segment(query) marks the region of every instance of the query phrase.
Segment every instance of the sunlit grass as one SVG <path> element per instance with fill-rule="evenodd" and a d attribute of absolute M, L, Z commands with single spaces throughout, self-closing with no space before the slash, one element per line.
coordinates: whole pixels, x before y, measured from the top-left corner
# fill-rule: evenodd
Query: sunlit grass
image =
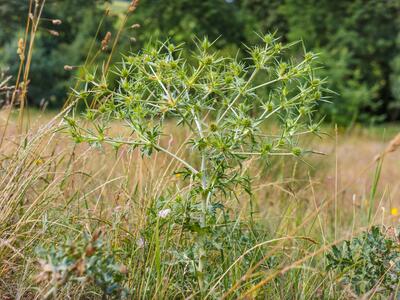
<path fill-rule="evenodd" d="M 35 282 L 35 276 L 41 271 L 37 261 L 36 249 L 62 245 L 63 241 L 80 242 L 84 233 L 93 233 L 96 228 L 103 228 L 105 241 L 118 253 L 119 262 L 128 268 L 127 286 L 137 298 L 177 296 L 182 298 L 198 287 L 176 285 L 187 280 L 184 269 L 164 263 L 174 257 L 164 250 L 174 244 L 184 254 L 186 241 L 179 242 L 179 231 L 164 228 L 159 231 L 149 231 L 149 209 L 154 209 L 154 199 L 176 184 L 177 180 L 167 171 L 172 167 L 170 159 L 159 153 L 155 159 L 141 159 L 139 153 L 123 150 L 117 154 L 111 149 L 88 151 L 86 146 L 75 146 L 55 123 L 40 133 L 34 132 L 52 118 L 51 114 L 31 113 L 32 119 L 40 120 L 31 129 L 27 143 L 19 146 L 13 119 L 2 156 L 1 185 L 2 212 L 0 253 L 2 261 L 0 271 L 2 280 L 0 293 L 13 295 L 17 289 L 24 295 L 45 293 L 49 287 Z M 310 156 L 307 160 L 313 168 L 287 160 L 278 160 L 273 163 L 271 171 L 266 173 L 255 173 L 252 204 L 244 195 L 240 202 L 231 201 L 228 206 L 239 210 L 238 220 L 242 233 L 225 233 L 231 248 L 223 260 L 215 252 L 217 264 L 229 271 L 225 274 L 216 268 L 209 270 L 214 276 L 209 294 L 220 297 L 225 293 L 229 299 L 252 290 L 251 294 L 270 298 L 291 297 L 332 297 L 350 295 L 329 279 L 324 270 L 324 253 L 330 250 L 330 245 L 361 231 L 368 225 L 369 198 L 374 169 L 373 158 L 387 147 L 379 138 L 351 133 L 339 134 L 336 148 L 334 131 L 328 129 L 329 137 L 310 140 L 315 149 L 326 152 L 327 156 Z M 372 223 L 397 226 L 399 220 L 393 209 L 399 207 L 398 164 L 398 152 L 385 157 L 372 216 Z M 99 295 L 98 290 L 74 284 L 59 287 L 59 297 L 85 295 Z M 334 228 L 334 208 L 336 175 L 338 183 L 337 194 L 337 227 Z M 252 239 L 250 245 L 239 243 L 240 236 Z M 254 224 L 244 222 L 251 211 Z M 186 133 L 182 132 L 176 135 L 182 142 Z M 118 132 L 120 125 L 114 124 L 112 130 Z M 338 170 L 334 169 L 336 154 L 338 159 Z M 263 258 L 268 260 L 254 268 Z M 162 264 L 157 266 L 157 256 Z M 258 285 L 266 280 L 265 285 Z"/>

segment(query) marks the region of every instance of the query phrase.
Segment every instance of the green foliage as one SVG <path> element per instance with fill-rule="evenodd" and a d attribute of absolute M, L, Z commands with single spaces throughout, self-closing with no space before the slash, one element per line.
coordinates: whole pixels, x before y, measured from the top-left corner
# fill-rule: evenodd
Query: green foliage
<path fill-rule="evenodd" d="M 107 246 L 104 241 L 100 231 L 96 231 L 91 238 L 85 237 L 85 239 L 72 242 L 68 242 L 57 247 L 53 246 L 48 250 L 42 249 L 38 250 L 38 256 L 42 258 L 40 261 L 41 271 L 37 278 L 37 282 L 49 282 L 52 287 L 46 294 L 50 296 L 57 293 L 57 291 L 71 283 L 94 286 L 100 289 L 103 297 L 110 296 L 116 299 L 126 298 L 129 294 L 123 285 L 126 278 L 126 267 L 116 262 L 115 254 Z"/>
<path fill-rule="evenodd" d="M 52 107 L 60 106 L 73 82 L 75 73 L 64 69 L 65 65 L 79 66 L 83 64 L 89 52 L 90 45 L 94 38 L 103 15 L 100 4 L 105 2 L 101 0 L 80 1 L 82 0 L 62 1 L 55 0 L 46 2 L 35 43 L 31 67 L 28 97 L 31 103 L 37 105 L 45 100 Z M 4 14 L 18 6 L 16 11 L 20 11 L 18 19 L 0 18 L 0 27 L 11 31 L 0 43 L 4 53 L 0 58 L 0 66 L 11 68 L 9 72 L 16 77 L 20 61 L 17 52 L 18 39 L 24 36 L 25 21 L 22 17 L 28 15 L 28 5 L 20 1 L 12 2 L 2 5 Z M 113 20 L 110 18 L 105 22 L 104 26 L 112 27 Z M 105 28 L 101 28 L 98 39 L 102 39 L 105 33 Z M 51 20 L 61 20 L 61 24 L 54 24 Z M 58 36 L 52 35 L 50 30 L 58 32 Z"/>
<path fill-rule="evenodd" d="M 97 81 L 94 76 L 87 76 L 88 80 L 84 90 L 79 91 L 76 96 L 88 105 L 85 115 L 94 125 L 93 129 L 79 127 L 74 119 L 67 118 L 73 136 L 77 142 L 85 141 L 92 144 L 109 143 L 117 148 L 126 143 L 134 149 L 139 148 L 143 155 L 150 155 L 156 151 L 164 152 L 181 162 L 184 168 L 178 171 L 185 178 L 192 178 L 197 183 L 192 188 L 207 197 L 219 190 L 225 194 L 237 185 L 246 186 L 248 180 L 233 171 L 250 156 L 268 157 L 272 155 L 300 156 L 303 152 L 297 146 L 298 135 L 317 131 L 317 127 L 312 118 L 317 102 L 322 99 L 323 81 L 314 76 L 312 65 L 316 55 L 305 53 L 303 61 L 281 61 L 282 53 L 289 47 L 283 45 L 271 35 L 265 35 L 263 45 L 249 48 L 251 64 L 247 64 L 227 57 L 221 57 L 209 50 L 211 43 L 206 39 L 197 45 L 199 50 L 193 58 L 196 62 L 192 67 L 181 56 L 182 50 L 172 44 L 164 44 L 159 48 L 149 47 L 139 54 L 133 54 L 127 57 L 116 70 L 117 82 L 111 84 L 104 79 Z M 160 146 L 160 139 L 164 133 L 164 123 L 169 119 L 176 119 L 176 126 L 186 126 L 194 135 L 185 146 L 201 160 L 201 168 L 196 168 Z M 126 141 L 121 137 L 108 137 L 107 126 L 113 120 L 122 120 L 132 133 L 132 138 Z M 270 137 L 262 132 L 263 125 L 273 117 L 281 123 L 281 131 Z M 90 109 L 92 102 L 96 105 L 96 109 Z M 264 81 L 256 84 L 256 77 Z M 209 182 L 204 182 L 206 176 Z"/>
<path fill-rule="evenodd" d="M 400 10 L 400 1 L 394 1 L 319 1 L 309 0 L 305 1 L 291 0 L 285 1 L 273 1 L 282 3 L 277 7 L 277 14 L 285 21 L 279 29 L 285 32 L 289 41 L 303 39 L 306 45 L 315 51 L 321 53 L 321 60 L 326 67 L 321 70 L 320 75 L 329 77 L 329 87 L 339 94 L 333 98 L 334 105 L 324 106 L 324 110 L 333 121 L 346 124 L 356 121 L 370 122 L 391 119 L 398 117 L 398 111 L 393 109 L 398 98 L 398 94 L 395 90 L 395 79 L 390 80 L 390 74 L 394 73 L 390 65 L 399 52 L 399 45 L 396 41 L 400 27 L 398 15 Z"/>
<path fill-rule="evenodd" d="M 0 50 L 5 43 L 10 40 L 10 37 L 13 37 L 15 32 L 22 29 L 25 22 L 26 16 L 28 9 L 29 1 L 11 0 L 8 1 L 2 1 L 0 4 L 0 24 L 1 28 L 0 35 Z"/>
<path fill-rule="evenodd" d="M 184 42 L 189 44 L 196 36 L 207 36 L 212 40 L 217 40 L 214 46 L 220 48 L 232 49 L 233 53 L 239 47 L 241 43 L 246 41 L 248 35 L 253 35 L 253 30 L 247 33 L 246 22 L 249 16 L 245 15 L 240 8 L 239 3 L 222 0 L 220 1 L 202 1 L 180 0 L 169 1 L 157 0 L 148 0 L 141 3 L 140 7 L 135 15 L 131 16 L 132 22 L 138 22 L 142 25 L 142 29 L 136 37 L 139 47 L 146 43 L 150 39 L 164 40 L 170 37 L 176 45 Z"/>
<path fill-rule="evenodd" d="M 167 298 L 178 293 L 188 296 L 199 290 L 198 282 L 199 272 L 198 265 L 199 255 L 203 250 L 206 254 L 206 263 L 202 272 L 204 282 L 210 289 L 206 291 L 213 298 L 219 298 L 234 284 L 237 279 L 256 263 L 263 259 L 266 247 L 258 246 L 269 239 L 264 227 L 245 220 L 241 220 L 237 217 L 231 218 L 229 208 L 220 202 L 216 202 L 209 206 L 208 216 L 211 220 L 206 228 L 200 226 L 199 222 L 202 213 L 200 205 L 187 200 L 181 196 L 176 197 L 165 192 L 165 197 L 154 199 L 146 214 L 146 226 L 142 229 L 135 248 L 135 261 L 155 255 L 156 262 L 155 272 L 139 268 L 142 277 L 151 277 L 152 284 L 157 281 L 158 273 L 166 272 L 172 268 L 173 272 L 168 274 L 169 283 Z M 267 258 L 261 267 L 266 268 L 276 268 L 282 257 L 281 253 Z M 225 276 L 229 267 L 232 267 L 233 276 Z M 149 297 L 155 292 L 150 289 L 144 298 Z M 198 240 L 202 235 L 207 236 L 203 243 Z M 210 226 L 211 222 L 218 226 Z M 184 278 L 180 277 L 184 273 Z"/>
<path fill-rule="evenodd" d="M 352 239 L 343 243 L 342 247 L 333 246 L 332 251 L 327 256 L 328 263 L 327 270 L 336 270 L 345 284 L 349 284 L 357 295 L 362 295 L 368 292 L 372 289 L 376 289 L 376 293 L 388 296 L 390 293 L 399 289 L 400 275 L 400 236 L 395 234 L 388 234 L 389 230 L 385 233 L 378 227 L 373 227 L 370 231 L 362 233 L 361 236 Z M 396 232 L 392 227 L 391 231 Z"/>
<path fill-rule="evenodd" d="M 233 56 L 248 43 L 254 43 L 254 32 L 277 31 L 287 42 L 303 39 L 308 48 L 319 54 L 324 67 L 317 71 L 319 76 L 330 78 L 328 87 L 337 93 L 331 99 L 334 105 L 323 105 L 321 114 L 327 116 L 329 120 L 343 124 L 351 124 L 355 122 L 377 122 L 385 120 L 397 120 L 400 115 L 400 94 L 398 90 L 400 73 L 398 65 L 400 49 L 399 37 L 400 23 L 398 16 L 400 9 L 399 1 L 353 1 L 341 0 L 333 2 L 328 0 L 319 1 L 277 0 L 270 1 L 254 0 L 233 1 L 217 0 L 194 1 L 186 0 L 163 1 L 159 0 L 143 0 L 136 13 L 128 18 L 128 24 L 140 23 L 141 29 L 136 31 L 126 28 L 122 33 L 119 45 L 122 52 L 139 50 L 150 40 L 165 39 L 171 37 L 171 42 L 178 44 L 184 42 L 188 44 L 197 36 L 207 36 L 212 40 L 218 40 L 212 45 L 227 55 Z M 38 41 L 33 59 L 32 75 L 29 93 L 31 101 L 38 103 L 43 99 L 50 101 L 53 106 L 60 106 L 71 83 L 70 79 L 75 73 L 63 71 L 63 65 L 82 65 L 88 52 L 90 41 L 94 36 L 100 21 L 103 1 L 91 0 L 57 1 L 48 1 L 44 11 L 44 17 L 50 19 L 61 19 L 64 23 L 56 29 L 50 22 L 43 20 Z M 12 0 L 0 5 L 0 26 L 5 29 L 0 33 L 0 47 L 4 54 L 1 59 L 2 66 L 11 66 L 14 74 L 17 70 L 18 60 L 15 49 L 25 21 L 24 14 L 28 9 L 27 4 Z M 101 27 L 100 38 L 108 31 L 115 33 L 114 26 L 119 24 L 118 18 L 108 16 Z M 120 1 L 117 12 L 120 16 L 129 3 Z M 56 30 L 62 33 L 57 38 L 48 34 L 48 29 Z M 190 61 L 190 51 L 195 49 L 188 45 L 183 54 Z"/>
<path fill-rule="evenodd" d="M 306 52 L 300 60 L 289 59 L 285 60 L 283 55 L 291 45 L 284 45 L 272 34 L 262 36 L 262 44 L 246 48 L 249 56 L 245 61 L 219 55 L 211 49 L 212 43 L 207 39 L 198 42 L 190 64 L 182 56 L 182 47 L 169 43 L 164 43 L 159 47 L 149 46 L 139 53 L 127 56 L 114 70 L 117 79 L 111 82 L 103 77 L 97 80 L 95 74 L 89 74 L 82 90 L 76 92 L 76 99 L 86 104 L 84 115 L 92 126 L 82 126 L 74 113 L 66 118 L 70 133 L 76 142 L 87 142 L 95 147 L 107 143 L 118 149 L 123 145 L 140 150 L 143 156 L 149 156 L 156 152 L 164 153 L 182 166 L 175 173 L 190 185 L 187 193 L 180 192 L 180 197 L 186 199 L 185 210 L 184 230 L 198 235 L 196 247 L 196 274 L 201 292 L 206 288 L 204 280 L 207 263 L 207 246 L 214 236 L 218 220 L 216 213 L 223 205 L 223 199 L 229 200 L 239 189 L 251 194 L 250 179 L 242 169 L 243 164 L 251 158 L 268 159 L 272 156 L 300 157 L 309 151 L 298 146 L 298 139 L 304 134 L 317 132 L 319 124 L 314 121 L 313 114 L 319 101 L 323 99 L 324 81 L 314 76 L 314 54 Z M 180 147 L 192 155 L 190 160 L 183 159 L 180 153 L 173 153 L 163 146 L 163 135 L 174 135 L 176 130 L 168 133 L 166 123 L 185 128 L 190 132 L 189 140 Z M 112 135 L 108 129 L 112 121 L 123 121 L 128 131 L 128 137 Z M 279 126 L 276 132 L 264 130 L 271 120 L 278 122 Z"/>

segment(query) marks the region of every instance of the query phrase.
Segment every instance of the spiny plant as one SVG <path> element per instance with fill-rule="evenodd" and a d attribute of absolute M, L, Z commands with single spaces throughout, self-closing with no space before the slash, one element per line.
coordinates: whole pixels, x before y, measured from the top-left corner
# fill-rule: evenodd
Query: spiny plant
<path fill-rule="evenodd" d="M 85 285 L 90 284 L 101 290 L 102 299 L 107 299 L 110 297 L 114 299 L 126 299 L 129 291 L 122 286 L 127 278 L 126 274 L 127 270 L 125 266 L 118 263 L 113 252 L 109 250 L 104 240 L 103 234 L 101 230 L 96 230 L 90 238 L 88 236 L 73 243 L 69 242 L 62 244 L 57 247 L 53 246 L 49 249 L 38 249 L 37 251 L 40 258 L 41 271 L 37 276 L 37 282 L 42 283 L 50 283 L 50 288 L 43 296 L 44 299 L 56 298 L 59 289 L 70 283 Z"/>
<path fill-rule="evenodd" d="M 327 254 L 327 270 L 332 271 L 337 271 L 341 280 L 346 284 L 350 285 L 353 291 L 360 296 L 367 293 L 371 293 L 387 297 L 393 292 L 398 293 L 400 278 L 400 237 L 398 233 L 393 227 L 385 231 L 377 226 L 373 226 L 370 230 L 363 233 L 359 236 L 344 242 L 341 247 L 333 246 L 331 252 Z"/>
<path fill-rule="evenodd" d="M 242 60 L 222 56 L 212 50 L 213 43 L 206 38 L 196 42 L 196 48 L 190 61 L 183 59 L 183 46 L 166 42 L 159 45 L 148 45 L 140 53 L 127 55 L 113 70 L 114 75 L 112 80 L 103 75 L 98 78 L 95 72 L 87 73 L 83 89 L 76 91 L 76 100 L 86 105 L 83 115 L 88 122 L 82 123 L 75 109 L 65 119 L 71 135 L 77 143 L 86 142 L 94 146 L 109 144 L 118 149 L 123 145 L 139 150 L 143 156 L 150 156 L 156 152 L 161 152 L 175 160 L 181 166 L 175 172 L 183 182 L 189 183 L 188 194 L 184 197 L 190 206 L 184 221 L 184 229 L 196 237 L 196 276 L 200 290 L 204 292 L 207 284 L 204 279 L 207 262 L 207 245 L 218 222 L 216 215 L 219 208 L 223 208 L 226 201 L 240 189 L 251 194 L 251 177 L 243 170 L 243 164 L 250 159 L 258 158 L 265 162 L 274 156 L 301 157 L 312 150 L 300 148 L 299 137 L 309 133 L 318 133 L 319 123 L 314 120 L 313 113 L 319 101 L 324 99 L 324 80 L 314 76 L 316 54 L 306 51 L 300 59 L 286 58 L 285 53 L 294 44 L 284 45 L 271 33 L 261 37 L 262 44 L 247 48 L 248 57 Z M 182 147 L 190 155 L 190 159 L 185 159 L 181 152 L 170 151 L 163 141 L 163 136 L 173 135 L 174 131 L 168 132 L 167 123 L 188 129 L 191 135 Z M 129 131 L 128 135 L 112 135 L 110 129 L 112 121 L 122 122 Z"/>

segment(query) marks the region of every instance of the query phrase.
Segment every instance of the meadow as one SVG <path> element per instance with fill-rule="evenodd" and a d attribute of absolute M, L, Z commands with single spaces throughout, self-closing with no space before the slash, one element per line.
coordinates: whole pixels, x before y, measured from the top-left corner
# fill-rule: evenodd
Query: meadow
<path fill-rule="evenodd" d="M 200 297 L 190 270 L 190 241 L 182 241 L 179 228 L 166 228 L 162 218 L 154 219 L 157 199 L 167 190 L 172 190 L 178 185 L 176 176 L 170 174 L 176 163 L 160 153 L 151 159 L 143 159 L 138 151 L 121 150 L 117 154 L 113 149 L 93 150 L 86 146 L 76 146 L 62 130 L 64 125 L 53 114 L 35 112 L 32 116 L 32 127 L 21 145 L 14 120 L 4 141 L 6 151 L 2 156 L 1 266 L 1 292 L 3 299 L 29 299 L 49 297 L 54 293 L 60 298 L 87 299 L 100 297 L 101 293 L 93 284 L 92 274 L 85 273 L 70 282 L 59 282 L 69 260 L 64 258 L 51 268 L 50 254 L 40 256 L 38 249 L 67 249 L 69 244 L 75 249 L 68 255 L 73 265 L 88 248 L 85 236 L 91 236 L 100 228 L 102 241 L 99 256 L 113 254 L 116 258 L 115 264 L 124 271 L 124 285 L 132 292 L 133 298 L 171 298 Z M 326 270 L 326 255 L 332 245 L 358 235 L 372 224 L 378 224 L 387 228 L 398 225 L 399 217 L 398 153 L 388 153 L 383 164 L 378 182 L 374 182 L 376 163 L 375 158 L 387 148 L 396 127 L 386 133 L 382 128 L 371 130 L 360 128 L 347 132 L 326 127 L 327 136 L 323 138 L 312 138 L 308 142 L 327 155 L 307 157 L 307 164 L 288 159 L 275 160 L 268 171 L 260 172 L 256 166 L 246 166 L 254 169 L 253 195 L 251 200 L 244 193 L 226 203 L 225 210 L 232 215 L 233 224 L 224 229 L 209 262 L 207 298 L 270 297 L 275 299 L 320 298 L 334 299 L 356 297 L 350 286 L 342 284 L 340 274 L 332 274 Z M 168 142 L 171 151 L 185 139 L 185 133 L 180 131 L 175 139 Z M 377 187 L 374 203 L 370 198 L 374 183 Z M 368 222 L 368 213 L 373 204 L 373 218 Z M 116 123 L 113 130 L 121 130 Z"/>
<path fill-rule="evenodd" d="M 320 104 L 336 94 L 327 87 L 329 79 L 317 76 L 319 55 L 306 50 L 301 42 L 285 43 L 273 33 L 258 35 L 258 42 L 245 48 L 244 54 L 233 56 L 217 50 L 208 38 L 197 38 L 190 47 L 167 40 L 146 44 L 141 51 L 119 54 L 118 42 L 127 26 L 128 16 L 136 14 L 137 1 L 115 3 L 119 29 L 101 36 L 98 29 L 83 65 L 65 65 L 64 72 L 77 71 L 75 80 L 60 110 L 30 107 L 30 69 L 45 2 L 37 1 L 31 6 L 24 38 L 19 39 L 17 53 L 20 65 L 16 80 L 0 79 L 0 93 L 8 98 L 0 112 L 0 299 L 399 299 L 400 268 L 399 233 L 400 209 L 399 126 L 395 123 L 369 126 L 355 122 L 343 127 L 324 120 L 319 111 Z M 58 27 L 63 21 L 54 18 L 51 23 Z M 137 30 L 140 26 L 134 23 L 129 30 Z"/>

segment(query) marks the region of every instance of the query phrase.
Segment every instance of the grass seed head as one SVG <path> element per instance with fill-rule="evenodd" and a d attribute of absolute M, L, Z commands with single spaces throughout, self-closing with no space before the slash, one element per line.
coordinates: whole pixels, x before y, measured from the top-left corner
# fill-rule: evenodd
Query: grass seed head
<path fill-rule="evenodd" d="M 400 148 L 400 133 L 399 133 L 391 140 L 386 148 L 383 152 L 383 153 L 376 155 L 375 160 L 376 161 L 380 160 L 382 158 L 387 154 L 394 152 L 398 149 Z"/>
<path fill-rule="evenodd" d="M 400 149 L 400 133 L 399 133 L 391 140 L 389 144 L 385 150 L 385 154 L 388 153 L 395 152 L 399 147 Z"/>
<path fill-rule="evenodd" d="M 69 65 L 65 65 L 64 68 L 65 71 L 71 71 L 75 68 L 74 67 Z"/>
<path fill-rule="evenodd" d="M 128 8 L 128 12 L 134 12 L 139 4 L 139 0 L 132 0 Z"/>
<path fill-rule="evenodd" d="M 101 42 L 101 50 L 104 51 L 108 48 L 108 45 L 111 39 L 111 35 L 112 36 L 111 32 L 107 32 L 104 38 Z"/>
<path fill-rule="evenodd" d="M 48 30 L 48 31 L 51 35 L 59 37 L 58 36 L 60 35 L 58 31 L 52 30 Z"/>
<path fill-rule="evenodd" d="M 63 22 L 59 19 L 53 19 L 52 22 L 53 25 L 61 25 L 62 23 Z"/>
<path fill-rule="evenodd" d="M 17 54 L 19 55 L 21 61 L 24 60 L 24 41 L 21 37 L 18 42 Z"/>

